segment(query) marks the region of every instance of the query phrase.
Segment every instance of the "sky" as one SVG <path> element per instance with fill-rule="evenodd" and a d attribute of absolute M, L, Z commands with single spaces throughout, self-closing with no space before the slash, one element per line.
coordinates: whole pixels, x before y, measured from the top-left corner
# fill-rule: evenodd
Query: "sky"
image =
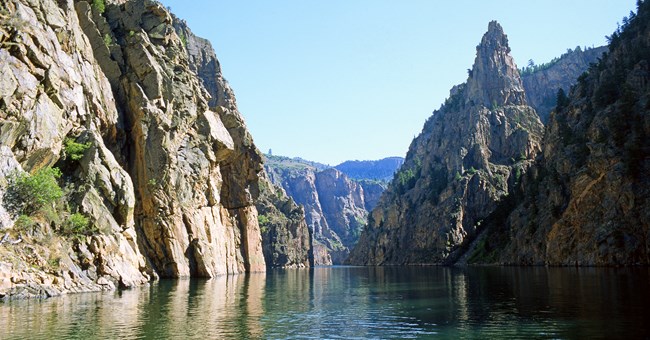
<path fill-rule="evenodd" d="M 235 92 L 237 103 L 258 148 L 265 153 L 271 149 L 274 155 L 297 157 L 332 165 L 348 160 L 372 160 L 392 156 L 404 156 L 413 138 L 420 133 L 425 120 L 445 101 L 452 86 L 465 82 L 475 57 L 476 47 L 491 20 L 498 20 L 508 36 L 513 57 L 519 66 L 525 66 L 531 58 L 538 65 L 559 56 L 569 48 L 601 46 L 623 18 L 636 8 L 636 0 L 548 0 L 544 1 L 480 0 L 311 0 L 161 0 L 179 17 L 186 20 L 194 33 L 211 41 L 221 65 L 223 73 Z"/>

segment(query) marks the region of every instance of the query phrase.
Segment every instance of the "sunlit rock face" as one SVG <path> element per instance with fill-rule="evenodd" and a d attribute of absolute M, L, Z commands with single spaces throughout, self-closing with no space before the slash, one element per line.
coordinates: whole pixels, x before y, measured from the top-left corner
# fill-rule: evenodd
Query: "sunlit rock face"
<path fill-rule="evenodd" d="M 51 248 L 33 245 L 40 259 L 31 265 L 21 246 L 14 247 L 0 259 L 3 295 L 45 296 L 77 291 L 107 289 L 139 285 L 157 277 L 213 276 L 266 270 L 255 204 L 262 159 L 237 108 L 233 93 L 224 79 L 209 43 L 194 36 L 184 23 L 177 20 L 159 2 L 144 0 L 106 1 L 103 10 L 85 1 L 19 1 L 3 2 L 0 26 L 0 122 L 0 169 L 4 179 L 15 171 L 35 172 L 49 166 L 59 167 L 64 172 L 60 183 L 70 191 L 67 204 L 70 208 L 87 216 L 100 233 L 74 241 L 51 234 Z M 64 144 L 66 137 L 91 145 L 78 162 L 67 159 Z M 15 219 L 2 203 L 0 211 L 1 226 L 11 231 Z M 58 254 L 50 269 L 44 269 L 52 253 Z M 50 226 L 40 225 L 39 231 L 48 234 Z M 0 182 L 0 191 L 5 192 L 7 181 Z M 24 245 L 30 245 L 33 240 L 25 239 Z"/>

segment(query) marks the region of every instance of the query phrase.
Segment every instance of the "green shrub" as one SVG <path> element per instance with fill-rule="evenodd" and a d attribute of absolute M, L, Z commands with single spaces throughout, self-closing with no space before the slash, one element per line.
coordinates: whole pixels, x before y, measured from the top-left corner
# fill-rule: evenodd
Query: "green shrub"
<path fill-rule="evenodd" d="M 112 39 L 110 35 L 109 34 L 105 34 L 103 39 L 106 46 L 107 47 L 109 47 L 112 43 Z"/>
<path fill-rule="evenodd" d="M 473 166 L 468 170 L 469 175 L 474 175 L 477 171 Z"/>
<path fill-rule="evenodd" d="M 457 171 L 455 174 L 454 179 L 457 181 L 461 180 L 462 177 L 460 173 Z"/>
<path fill-rule="evenodd" d="M 76 161 L 80 160 L 83 156 L 86 150 L 88 150 L 92 144 L 91 142 L 82 143 L 78 143 L 72 138 L 66 138 L 64 142 L 64 148 L 66 156 L 70 158 L 71 160 Z"/>
<path fill-rule="evenodd" d="M 182 42 L 184 47 L 187 48 L 188 43 L 186 35 L 182 32 L 181 33 L 180 31 L 179 36 Z"/>
<path fill-rule="evenodd" d="M 105 11 L 105 1 L 103 0 L 93 0 L 92 5 L 100 14 L 103 14 Z"/>
<path fill-rule="evenodd" d="M 268 230 L 268 226 L 270 223 L 270 219 L 266 216 L 261 214 L 259 215 L 258 216 L 258 222 L 262 233 L 266 233 Z"/>
<path fill-rule="evenodd" d="M 98 231 L 90 222 L 89 218 L 84 215 L 80 213 L 72 213 L 68 218 L 62 229 L 62 233 L 64 236 L 68 236 L 79 239 L 84 236 L 88 236 L 97 233 Z"/>
<path fill-rule="evenodd" d="M 31 217 L 30 217 L 26 215 L 22 214 L 17 219 L 14 224 L 14 228 L 17 230 L 22 231 L 28 231 L 32 229 L 35 225 L 36 224 Z"/>
<path fill-rule="evenodd" d="M 52 204 L 63 196 L 63 192 L 58 184 L 57 179 L 61 177 L 61 171 L 57 168 L 46 167 L 37 171 L 32 175 L 25 173 L 18 173 L 10 176 L 9 183 L 4 199 L 9 209 L 15 214 L 31 216 L 35 213 L 39 212 L 48 205 Z"/>

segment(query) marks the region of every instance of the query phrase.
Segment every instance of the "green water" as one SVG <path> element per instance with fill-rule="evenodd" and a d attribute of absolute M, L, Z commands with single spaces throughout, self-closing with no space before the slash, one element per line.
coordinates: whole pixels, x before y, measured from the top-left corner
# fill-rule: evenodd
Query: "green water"
<path fill-rule="evenodd" d="M 79 294 L 39 301 L 17 301 L 0 304 L 0 339 L 135 339 L 140 338 L 217 339 L 296 338 L 300 339 L 411 338 L 528 338 L 615 338 L 636 339 L 650 337 L 650 269 L 496 268 L 388 267 L 384 268 L 342 267 L 321 267 L 308 270 L 274 270 L 264 274 L 245 275 L 207 280 L 166 280 L 142 288 L 119 292 Z"/>

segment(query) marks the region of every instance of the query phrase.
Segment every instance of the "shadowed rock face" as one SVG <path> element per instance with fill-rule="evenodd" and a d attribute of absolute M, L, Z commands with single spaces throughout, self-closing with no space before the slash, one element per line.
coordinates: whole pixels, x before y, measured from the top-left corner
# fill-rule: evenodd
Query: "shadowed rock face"
<path fill-rule="evenodd" d="M 370 215 L 368 225 L 350 256 L 349 263 L 371 265 L 392 264 L 449 263 L 458 255 L 461 244 L 474 237 L 476 229 L 482 219 L 489 215 L 517 182 L 539 151 L 543 127 L 535 111 L 527 105 L 519 73 L 511 56 L 506 37 L 499 23 L 491 22 L 477 50 L 477 58 L 466 83 L 453 88 L 449 99 L 425 124 L 422 132 L 411 144 L 404 163 Z"/>
<path fill-rule="evenodd" d="M 263 251 L 267 267 L 296 268 L 310 267 L 314 265 L 312 242 L 311 234 L 306 222 L 303 208 L 297 205 L 292 198 L 288 196 L 282 188 L 272 183 L 264 177 L 261 182 L 260 196 L 256 203 L 263 239 Z"/>
<path fill-rule="evenodd" d="M 574 85 L 577 78 L 588 69 L 590 64 L 597 62 L 602 55 L 608 48 L 605 46 L 584 50 L 577 48 L 563 55 L 553 62 L 547 67 L 543 67 L 539 70 L 525 74 L 521 76 L 528 104 L 534 108 L 539 115 L 542 122 L 548 123 L 551 112 L 556 107 L 557 92 L 561 88 L 568 94 L 572 85 Z"/>
<path fill-rule="evenodd" d="M 474 263 L 544 264 L 553 265 L 648 265 L 650 261 L 649 245 L 650 195 L 649 177 L 650 157 L 650 116 L 648 112 L 650 93 L 650 68 L 647 63 L 650 56 L 650 3 L 646 1 L 640 5 L 638 13 L 622 31 L 615 34 L 608 52 L 597 65 L 590 67 L 588 73 L 578 79 L 576 86 L 567 99 L 551 114 L 545 135 L 541 157 L 529 173 L 513 201 L 487 224 L 485 236 L 480 239 L 467 262 Z"/>
<path fill-rule="evenodd" d="M 158 2 L 146 0 L 107 1 L 105 12 L 100 13 L 86 1 L 16 1 L 3 3 L 0 25 L 0 90 L 1 94 L 0 167 L 4 178 L 13 171 L 34 171 L 49 166 L 58 166 L 64 171 L 63 182 L 71 188 L 69 205 L 87 216 L 102 233 L 85 238 L 61 250 L 60 269 L 48 272 L 21 265 L 10 265 L 0 259 L 1 284 L 0 293 L 11 296 L 27 285 L 33 288 L 23 295 L 30 296 L 134 286 L 156 277 L 212 276 L 266 270 L 255 202 L 259 192 L 258 181 L 262 169 L 261 158 L 238 110 L 232 91 L 223 78 L 215 55 L 207 41 L 196 37 Z M 91 145 L 78 163 L 67 160 L 62 149 L 66 136 Z M 1 226 L 12 231 L 13 219 L 0 203 Z M 55 238 L 62 246 L 71 241 Z M 0 190 L 4 192 L 7 181 L 1 181 Z"/>

